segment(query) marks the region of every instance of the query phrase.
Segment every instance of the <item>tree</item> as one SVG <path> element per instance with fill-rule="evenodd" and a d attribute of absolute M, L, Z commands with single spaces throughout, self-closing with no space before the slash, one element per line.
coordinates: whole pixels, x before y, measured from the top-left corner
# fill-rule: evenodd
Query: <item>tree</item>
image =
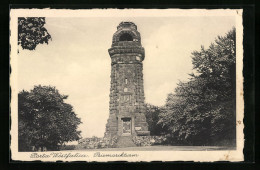
<path fill-rule="evenodd" d="M 145 104 L 145 108 L 146 110 L 145 112 L 146 120 L 148 124 L 149 130 L 151 135 L 160 135 L 164 134 L 166 129 L 163 128 L 162 125 L 158 124 L 159 116 L 161 110 L 160 107 L 149 104 Z"/>
<path fill-rule="evenodd" d="M 18 45 L 22 44 L 21 45 L 23 49 L 34 50 L 38 44 L 48 43 L 51 38 L 51 36 L 48 32 L 46 28 L 44 27 L 45 21 L 45 17 L 29 17 L 25 18 L 23 17 L 19 17 L 18 20 Z"/>
<path fill-rule="evenodd" d="M 235 27 L 224 36 L 225 37 L 218 36 L 214 43 L 211 44 L 207 50 L 202 46 L 200 51 L 194 51 L 192 54 L 192 60 L 194 73 L 190 74 L 191 78 L 188 82 L 180 82 L 176 88 L 174 93 L 168 95 L 165 108 L 159 116 L 159 124 L 161 124 L 169 130 L 171 137 L 178 141 L 185 143 L 198 145 L 205 144 L 215 144 L 225 140 L 234 145 L 235 137 L 235 87 L 236 78 L 235 74 L 236 38 Z"/>
<path fill-rule="evenodd" d="M 65 95 L 61 95 L 55 87 L 47 86 L 43 86 L 39 85 L 34 87 L 30 92 L 24 90 L 18 93 L 18 127 L 19 151 L 30 151 L 32 147 L 39 149 L 43 149 L 44 146 L 49 150 L 57 150 L 62 145 L 66 142 L 78 140 L 80 139 L 80 131 L 77 131 L 77 127 L 81 122 L 73 110 L 73 107 L 69 104 L 68 104 L 63 101 L 69 97 Z"/>

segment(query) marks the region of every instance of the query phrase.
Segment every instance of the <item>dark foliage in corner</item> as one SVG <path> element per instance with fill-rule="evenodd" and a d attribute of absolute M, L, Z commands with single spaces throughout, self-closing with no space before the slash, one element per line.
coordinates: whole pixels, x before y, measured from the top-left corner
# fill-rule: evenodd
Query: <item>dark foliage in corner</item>
<path fill-rule="evenodd" d="M 36 46 L 39 44 L 47 43 L 47 45 L 50 39 L 51 41 L 51 36 L 48 32 L 46 28 L 44 27 L 45 23 L 45 17 L 29 17 L 23 18 L 25 17 L 19 17 L 18 20 L 18 45 L 22 45 L 20 46 L 24 49 L 31 50 L 35 50 Z"/>

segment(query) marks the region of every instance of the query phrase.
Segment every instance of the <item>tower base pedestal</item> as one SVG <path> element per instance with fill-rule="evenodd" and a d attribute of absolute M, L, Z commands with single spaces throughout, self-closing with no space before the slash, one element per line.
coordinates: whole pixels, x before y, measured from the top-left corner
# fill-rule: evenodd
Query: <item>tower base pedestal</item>
<path fill-rule="evenodd" d="M 148 131 L 148 124 L 146 121 L 145 115 L 142 113 L 138 113 L 138 114 L 130 116 L 129 116 L 110 114 L 109 118 L 107 122 L 106 128 L 105 137 L 122 136 L 148 136 L 150 135 L 150 131 Z"/>

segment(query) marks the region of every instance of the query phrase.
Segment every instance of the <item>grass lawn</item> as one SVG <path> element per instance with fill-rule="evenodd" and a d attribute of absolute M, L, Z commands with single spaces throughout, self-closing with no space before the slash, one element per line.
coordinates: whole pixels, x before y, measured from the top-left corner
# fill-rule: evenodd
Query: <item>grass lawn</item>
<path fill-rule="evenodd" d="M 235 147 L 230 147 L 212 146 L 166 146 L 159 145 L 155 146 L 150 146 L 136 147 L 118 148 L 111 148 L 93 149 L 73 150 L 70 151 L 85 151 L 87 150 L 90 151 L 201 151 L 224 150 L 234 150 L 237 148 Z"/>

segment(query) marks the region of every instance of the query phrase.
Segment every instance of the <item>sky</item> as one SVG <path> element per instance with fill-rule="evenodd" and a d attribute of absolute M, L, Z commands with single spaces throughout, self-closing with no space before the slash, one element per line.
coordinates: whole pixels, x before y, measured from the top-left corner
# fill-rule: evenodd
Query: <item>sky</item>
<path fill-rule="evenodd" d="M 45 26 L 52 37 L 52 41 L 47 44 L 39 44 L 34 51 L 24 50 L 20 49 L 18 64 L 18 78 L 17 82 L 19 91 L 32 89 L 34 85 L 49 85 L 54 86 L 58 89 L 60 93 L 69 96 L 66 102 L 72 105 L 76 114 L 83 123 L 78 127 L 82 132 L 82 137 L 103 136 L 105 131 L 105 127 L 109 114 L 109 103 L 110 81 L 111 61 L 107 50 L 111 47 L 113 33 L 116 32 L 116 28 L 121 21 L 130 21 L 135 23 L 141 35 L 141 41 L 142 45 L 145 49 L 145 59 L 143 63 L 144 85 L 145 101 L 156 106 L 161 106 L 165 104 L 167 94 L 173 92 L 179 81 L 187 81 L 189 76 L 192 71 L 191 52 L 196 50 L 200 50 L 201 45 L 208 47 L 215 39 L 219 35 L 223 36 L 235 26 L 235 18 L 225 16 L 206 16 L 182 17 L 138 17 L 132 18 L 108 17 L 104 18 L 100 17 L 86 18 L 46 18 L 46 22 Z"/>

